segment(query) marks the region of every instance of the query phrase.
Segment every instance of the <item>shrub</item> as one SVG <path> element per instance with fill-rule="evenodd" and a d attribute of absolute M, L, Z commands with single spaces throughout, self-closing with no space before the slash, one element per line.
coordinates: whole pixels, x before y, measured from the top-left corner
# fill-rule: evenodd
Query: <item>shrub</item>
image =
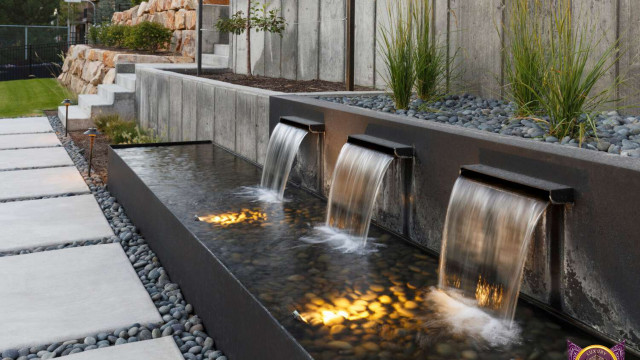
<path fill-rule="evenodd" d="M 125 46 L 132 49 L 141 50 L 145 50 L 154 52 L 167 47 L 171 40 L 172 35 L 172 31 L 160 24 L 146 21 L 138 24 L 132 27 L 125 42 Z"/>
<path fill-rule="evenodd" d="M 99 130 L 109 137 L 114 144 L 132 144 L 153 143 L 160 142 L 160 139 L 156 137 L 148 131 L 141 130 L 134 121 L 128 121 L 124 120 L 118 115 L 102 115 L 95 118 L 95 123 Z"/>
<path fill-rule="evenodd" d="M 118 47 L 124 47 L 126 42 L 132 31 L 132 27 L 124 25 L 110 24 L 105 24 L 100 27 L 98 39 L 99 39 L 101 43 L 107 46 Z"/>
<path fill-rule="evenodd" d="M 415 30 L 416 36 L 414 49 L 415 53 L 415 59 L 414 64 L 415 68 L 416 88 L 418 97 L 423 100 L 430 100 L 442 96 L 446 91 L 446 84 L 448 73 L 448 61 L 445 47 L 439 45 L 433 32 L 432 19 L 432 9 L 430 5 L 430 0 L 415 0 L 413 7 L 413 16 L 415 23 Z"/>
<path fill-rule="evenodd" d="M 392 92 L 391 96 L 397 109 L 406 109 L 410 104 L 412 93 L 416 78 L 415 65 L 416 60 L 413 48 L 413 29 L 412 0 L 399 0 L 395 2 L 395 10 L 390 4 L 388 7 L 388 13 L 389 25 L 381 28 L 381 52 L 387 69 L 387 73 L 382 75 L 387 86 Z"/>
<path fill-rule="evenodd" d="M 544 89 L 543 81 L 548 64 L 548 56 L 546 56 L 543 42 L 542 25 L 541 20 L 542 16 L 540 0 L 512 0 L 508 11 L 509 17 L 508 24 L 504 28 L 504 34 L 511 34 L 509 45 L 505 50 L 505 74 L 507 85 L 507 95 L 516 105 L 518 115 L 523 116 L 537 114 L 541 108 L 538 98 Z"/>
<path fill-rule="evenodd" d="M 101 30 L 101 26 L 99 25 L 94 25 L 89 28 L 89 34 L 88 34 L 90 42 L 93 44 L 97 44 L 99 41 L 100 34 Z"/>

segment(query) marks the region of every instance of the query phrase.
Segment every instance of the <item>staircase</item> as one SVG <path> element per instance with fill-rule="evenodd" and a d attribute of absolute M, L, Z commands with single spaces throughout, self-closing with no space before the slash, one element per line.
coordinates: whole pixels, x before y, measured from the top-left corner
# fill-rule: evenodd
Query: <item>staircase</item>
<path fill-rule="evenodd" d="M 58 107 L 58 115 L 62 123 L 70 131 L 85 130 L 90 127 L 94 127 L 93 117 L 103 114 L 118 114 L 124 119 L 134 119 L 136 114 L 135 101 L 135 92 L 136 78 L 135 74 L 117 74 L 115 84 L 104 84 L 98 85 L 98 94 L 83 94 L 78 96 L 78 106 L 69 106 L 69 119 L 66 118 L 66 111 L 64 106 Z"/>
<path fill-rule="evenodd" d="M 226 44 L 214 44 L 214 54 L 202 54 L 202 61 L 203 65 L 228 68 L 229 66 L 229 51 L 230 45 Z"/>

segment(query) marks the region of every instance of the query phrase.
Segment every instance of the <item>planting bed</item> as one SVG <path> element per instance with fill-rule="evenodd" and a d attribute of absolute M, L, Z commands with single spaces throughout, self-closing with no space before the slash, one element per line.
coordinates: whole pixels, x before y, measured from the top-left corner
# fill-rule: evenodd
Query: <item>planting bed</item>
<path fill-rule="evenodd" d="M 231 72 L 217 73 L 205 75 L 201 77 L 226 82 L 233 84 L 258 88 L 262 89 L 287 93 L 325 92 L 334 91 L 345 91 L 345 84 L 338 82 L 332 82 L 320 80 L 311 80 L 305 81 L 280 78 L 275 78 L 259 76 L 248 76 Z M 376 89 L 361 86 L 357 86 L 356 91 L 370 91 Z"/>
<path fill-rule="evenodd" d="M 425 359 L 564 359 L 567 338 L 582 345 L 602 342 L 554 319 L 544 312 L 524 303 L 517 308 L 516 322 L 522 329 L 522 342 L 511 347 L 492 347 L 469 336 L 451 334 L 431 321 L 438 319 L 427 299 L 428 292 L 437 284 L 437 259 L 397 237 L 373 226 L 370 233 L 379 245 L 378 251 L 364 254 L 343 254 L 324 245 L 305 244 L 301 238 L 312 233 L 314 226 L 324 222 L 326 202 L 298 188 L 289 187 L 284 196 L 289 200 L 282 204 L 256 202 L 243 191 L 243 187 L 259 184 L 261 172 L 258 167 L 210 143 L 115 147 L 110 153 L 109 187 L 144 234 L 172 276 L 181 284 L 186 297 L 201 313 L 209 331 L 230 357 L 240 359 Z"/>
<path fill-rule="evenodd" d="M 418 99 L 413 100 L 408 110 L 396 110 L 392 100 L 388 95 L 362 96 L 318 97 L 318 99 L 390 113 L 408 117 L 455 125 L 499 134 L 516 136 L 553 144 L 559 144 L 572 147 L 581 147 L 585 149 L 640 158 L 640 118 L 633 116 L 621 116 L 617 111 L 605 112 L 598 114 L 595 120 L 597 133 L 590 132 L 581 145 L 579 140 L 566 137 L 559 139 L 554 136 L 549 136 L 546 119 L 515 118 L 513 105 L 503 100 L 485 99 L 472 95 L 466 94 L 461 96 L 455 95 L 446 97 L 442 101 L 430 102 L 424 102 Z"/>

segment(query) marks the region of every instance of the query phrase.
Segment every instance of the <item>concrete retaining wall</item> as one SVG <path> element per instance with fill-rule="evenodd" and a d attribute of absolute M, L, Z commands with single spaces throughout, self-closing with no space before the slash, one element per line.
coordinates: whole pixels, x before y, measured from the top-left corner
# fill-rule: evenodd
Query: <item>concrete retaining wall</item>
<path fill-rule="evenodd" d="M 183 141 L 210 140 L 256 163 L 263 164 L 269 140 L 269 96 L 280 93 L 225 83 L 146 66 L 139 64 L 136 68 L 137 79 L 136 86 L 136 101 L 138 109 L 138 123 L 144 128 L 151 129 L 164 139 L 171 141 Z"/>
<path fill-rule="evenodd" d="M 279 8 L 287 23 L 287 28 L 282 37 L 272 34 L 252 33 L 252 66 L 255 74 L 293 79 L 318 79 L 343 82 L 345 63 L 345 0 L 259 0 L 269 4 L 269 8 Z M 504 0 L 432 0 L 435 16 L 435 29 L 443 44 L 447 46 L 449 55 L 458 53 L 457 65 L 461 72 L 459 89 L 486 97 L 501 97 L 504 83 L 501 43 L 506 40 L 499 24 L 506 18 Z M 640 103 L 640 95 L 635 89 L 640 86 L 640 64 L 637 59 L 640 52 L 640 42 L 635 41 L 640 34 L 640 28 L 633 25 L 640 12 L 640 3 L 636 0 L 584 0 L 574 2 L 576 24 L 585 19 L 597 25 L 596 38 L 603 37 L 597 48 L 604 49 L 612 44 L 618 33 L 622 38 L 622 46 L 628 50 L 623 54 L 618 67 L 613 68 L 600 86 L 604 86 L 617 75 L 627 75 L 631 86 L 620 89 L 620 97 L 627 97 L 624 103 L 628 105 Z M 384 88 L 384 62 L 377 49 L 380 30 L 388 21 L 387 5 L 393 0 L 356 0 L 356 23 L 355 68 L 356 84 Z M 233 62 L 231 67 L 237 72 L 246 74 L 246 43 L 244 35 L 231 36 Z M 231 0 L 231 13 L 241 10 L 246 11 L 247 0 Z"/>

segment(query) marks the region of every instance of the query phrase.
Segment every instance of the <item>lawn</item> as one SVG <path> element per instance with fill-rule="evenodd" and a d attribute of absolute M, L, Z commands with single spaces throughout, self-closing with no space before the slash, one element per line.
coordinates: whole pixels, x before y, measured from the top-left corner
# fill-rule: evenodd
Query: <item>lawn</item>
<path fill-rule="evenodd" d="M 54 109 L 59 105 L 61 101 L 70 96 L 69 91 L 59 85 L 56 79 L 31 79 L 27 80 L 7 81 L 0 82 L 0 118 L 25 116 L 42 115 L 42 110 Z"/>

